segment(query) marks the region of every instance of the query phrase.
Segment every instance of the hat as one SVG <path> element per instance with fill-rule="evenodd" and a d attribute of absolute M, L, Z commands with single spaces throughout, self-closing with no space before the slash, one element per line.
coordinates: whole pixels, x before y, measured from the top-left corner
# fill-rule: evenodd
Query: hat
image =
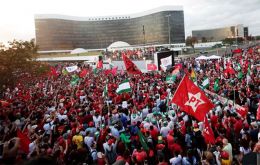
<path fill-rule="evenodd" d="M 229 159 L 229 153 L 226 151 L 222 151 L 220 155 L 221 158 L 224 159 Z"/>
<path fill-rule="evenodd" d="M 95 124 L 91 121 L 91 123 L 90 121 L 88 125 L 90 126 L 88 127 L 93 127 L 94 125 Z"/>
<path fill-rule="evenodd" d="M 108 141 L 108 145 L 112 145 L 113 141 L 114 140 L 110 139 Z"/>

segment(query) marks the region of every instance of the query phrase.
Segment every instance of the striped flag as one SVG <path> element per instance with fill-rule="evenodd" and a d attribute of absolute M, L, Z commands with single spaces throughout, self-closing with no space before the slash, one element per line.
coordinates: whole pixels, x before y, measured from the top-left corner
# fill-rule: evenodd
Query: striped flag
<path fill-rule="evenodd" d="M 116 91 L 117 94 L 123 94 L 121 93 L 131 92 L 131 87 L 128 79 L 125 80 L 119 84 L 119 85 Z"/>

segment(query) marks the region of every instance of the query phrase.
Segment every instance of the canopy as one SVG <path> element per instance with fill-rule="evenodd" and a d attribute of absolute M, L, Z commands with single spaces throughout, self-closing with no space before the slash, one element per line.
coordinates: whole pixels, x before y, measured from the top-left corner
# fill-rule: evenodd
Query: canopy
<path fill-rule="evenodd" d="M 202 55 L 202 56 L 197 57 L 196 60 L 207 60 L 208 57 Z"/>
<path fill-rule="evenodd" d="M 75 54 L 86 53 L 88 51 L 82 48 L 77 48 L 73 50 L 69 53 L 71 54 Z"/>
<path fill-rule="evenodd" d="M 221 57 L 216 55 L 212 55 L 208 57 L 206 58 L 208 59 L 220 59 Z"/>

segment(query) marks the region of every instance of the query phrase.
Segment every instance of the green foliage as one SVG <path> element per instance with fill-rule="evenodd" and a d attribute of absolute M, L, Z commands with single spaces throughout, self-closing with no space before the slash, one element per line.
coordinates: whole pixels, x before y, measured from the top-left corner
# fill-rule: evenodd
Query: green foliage
<path fill-rule="evenodd" d="M 198 39 L 195 37 L 188 36 L 186 39 L 186 45 L 188 46 L 192 46 L 196 43 L 198 43 Z"/>
<path fill-rule="evenodd" d="M 223 44 L 230 44 L 228 45 L 236 44 L 236 41 L 238 45 L 239 44 L 243 43 L 244 39 L 240 37 L 236 38 L 238 39 L 234 38 L 224 38 L 226 39 L 222 40 Z"/>
<path fill-rule="evenodd" d="M 0 83 L 0 91 L 4 84 L 5 85 L 9 86 L 13 86 L 21 74 L 26 73 L 32 73 L 35 71 L 34 69 L 37 64 L 33 61 L 36 57 L 38 47 L 35 45 L 35 41 L 33 39 L 29 41 L 19 41 L 15 40 L 11 42 L 9 42 L 9 47 L 4 47 L 2 44 L 0 51 L 0 78 L 1 76 Z"/>

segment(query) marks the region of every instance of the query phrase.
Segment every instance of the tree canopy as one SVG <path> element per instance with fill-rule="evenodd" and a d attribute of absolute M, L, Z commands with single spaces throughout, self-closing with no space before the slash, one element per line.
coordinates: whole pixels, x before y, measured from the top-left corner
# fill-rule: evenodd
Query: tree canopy
<path fill-rule="evenodd" d="M 7 47 L 3 45 L 1 45 L 0 50 L 0 78 L 1 76 L 0 83 L 0 90 L 5 86 L 13 86 L 21 75 L 27 73 L 31 74 L 34 70 L 33 68 L 35 65 L 34 59 L 36 59 L 38 46 L 35 45 L 35 42 L 33 38 L 32 40 L 28 41 L 19 41 L 15 40 L 11 42 L 9 42 L 9 46 Z"/>

